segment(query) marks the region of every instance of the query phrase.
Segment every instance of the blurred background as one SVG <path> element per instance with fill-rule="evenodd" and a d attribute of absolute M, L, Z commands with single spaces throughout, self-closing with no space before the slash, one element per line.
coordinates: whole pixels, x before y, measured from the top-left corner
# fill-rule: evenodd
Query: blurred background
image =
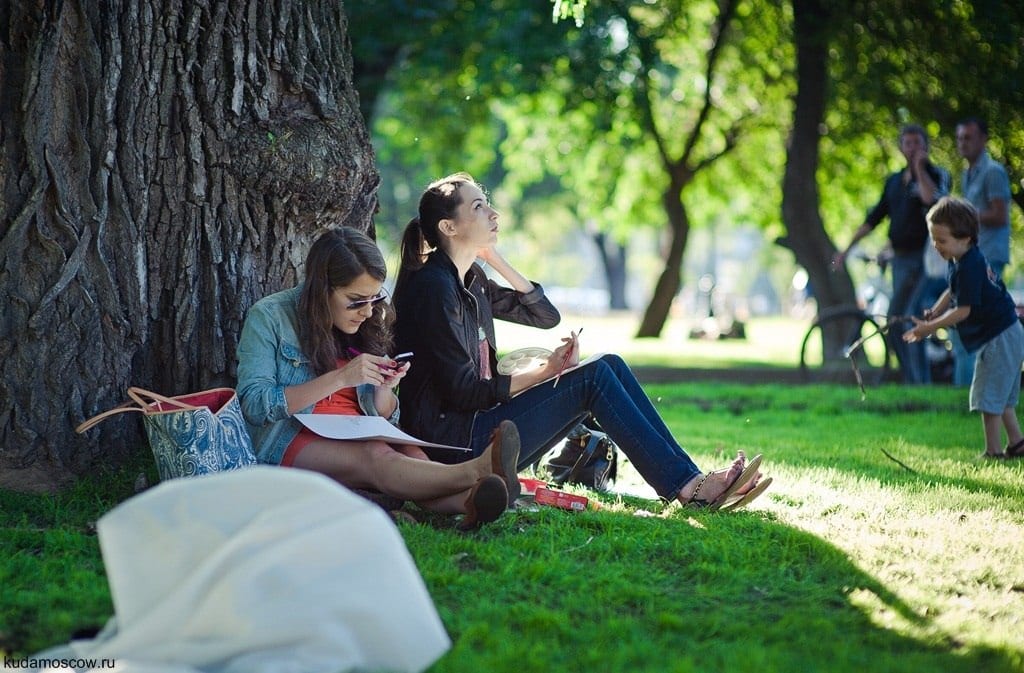
<path fill-rule="evenodd" d="M 557 305 L 570 314 L 636 316 L 629 331 L 638 336 L 733 337 L 752 319 L 785 317 L 806 322 L 815 314 L 815 289 L 825 273 L 815 263 L 846 243 L 880 195 L 884 177 L 906 164 L 896 145 L 899 127 L 910 122 L 923 125 L 932 137 L 932 159 L 951 172 L 956 194 L 964 161 L 955 153 L 954 124 L 966 115 L 983 115 L 990 123 L 989 151 L 1009 169 L 1014 192 L 1012 260 L 1006 283 L 1021 296 L 1021 158 L 1024 154 L 1024 111 L 1019 76 L 1024 38 L 1024 9 L 1010 2 L 888 2 L 647 0 L 607 2 L 377 0 L 347 3 L 355 78 L 380 170 L 378 238 L 396 269 L 395 247 L 426 183 L 455 171 L 468 171 L 484 185 L 501 215 L 500 247 L 525 275 L 543 284 Z M 820 223 L 784 219 L 784 183 L 802 118 L 817 113 L 813 201 Z M 878 270 L 852 261 L 847 268 L 858 297 L 871 290 Z M 861 245 L 869 253 L 883 248 L 887 221 Z M 799 244 L 820 230 L 825 236 L 809 248 Z"/>

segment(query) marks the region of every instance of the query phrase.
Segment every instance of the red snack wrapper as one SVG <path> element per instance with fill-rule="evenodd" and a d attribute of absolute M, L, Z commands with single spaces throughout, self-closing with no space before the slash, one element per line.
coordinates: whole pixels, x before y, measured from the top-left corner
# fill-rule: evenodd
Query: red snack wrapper
<path fill-rule="evenodd" d="M 582 511 L 587 509 L 589 501 L 586 497 L 573 494 L 544 487 L 540 487 L 536 489 L 534 496 L 536 503 L 553 506 L 572 511 Z"/>
<path fill-rule="evenodd" d="M 537 479 L 519 477 L 519 481 L 521 485 L 523 495 L 533 496 L 538 488 L 547 487 L 547 482 Z"/>

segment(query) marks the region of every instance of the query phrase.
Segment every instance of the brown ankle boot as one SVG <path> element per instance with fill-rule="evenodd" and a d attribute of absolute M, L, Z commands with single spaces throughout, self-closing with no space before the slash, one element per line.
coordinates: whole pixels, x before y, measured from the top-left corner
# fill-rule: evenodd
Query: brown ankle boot
<path fill-rule="evenodd" d="M 457 526 L 458 530 L 465 531 L 474 530 L 482 524 L 494 521 L 507 509 L 508 495 L 504 480 L 497 475 L 493 474 L 482 478 L 473 486 L 465 503 L 466 513 Z"/>
<path fill-rule="evenodd" d="M 517 427 L 512 421 L 506 420 L 501 422 L 493 432 L 491 442 L 484 454 L 490 453 L 491 469 L 493 473 L 500 476 L 504 479 L 508 495 L 508 507 L 513 506 L 521 491 L 521 486 L 518 480 L 518 471 L 517 466 L 520 450 L 520 439 Z"/>

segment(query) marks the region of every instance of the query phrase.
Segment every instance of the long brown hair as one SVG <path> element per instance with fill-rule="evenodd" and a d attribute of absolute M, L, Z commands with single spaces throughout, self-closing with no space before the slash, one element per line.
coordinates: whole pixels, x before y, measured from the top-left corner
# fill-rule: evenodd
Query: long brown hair
<path fill-rule="evenodd" d="M 387 273 L 385 261 L 374 241 L 356 229 L 344 227 L 327 231 L 316 240 L 310 249 L 305 262 L 305 278 L 299 301 L 299 343 L 317 375 L 336 369 L 338 357 L 348 357 L 348 348 L 379 355 L 389 354 L 393 344 L 392 324 L 394 315 L 386 301 L 375 306 L 371 317 L 363 323 L 355 335 L 346 334 L 335 328 L 330 311 L 329 297 L 334 289 L 347 286 L 364 273 L 383 283 Z"/>
<path fill-rule="evenodd" d="M 396 282 L 395 295 L 399 294 L 409 275 L 423 266 L 429 253 L 442 246 L 438 226 L 442 219 L 455 219 L 457 207 L 463 203 L 460 188 L 465 185 L 481 186 L 467 173 L 459 172 L 435 181 L 428 186 L 420 198 L 417 217 L 413 218 L 406 226 L 401 243 L 401 261 Z"/>

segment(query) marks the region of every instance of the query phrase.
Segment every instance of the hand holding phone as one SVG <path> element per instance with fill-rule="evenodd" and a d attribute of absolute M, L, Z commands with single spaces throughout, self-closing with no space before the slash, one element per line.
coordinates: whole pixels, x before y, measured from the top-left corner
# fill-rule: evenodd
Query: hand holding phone
<path fill-rule="evenodd" d="M 401 366 L 411 361 L 413 357 L 413 352 L 406 352 L 397 355 L 392 358 L 396 363 L 395 369 L 401 368 Z"/>

